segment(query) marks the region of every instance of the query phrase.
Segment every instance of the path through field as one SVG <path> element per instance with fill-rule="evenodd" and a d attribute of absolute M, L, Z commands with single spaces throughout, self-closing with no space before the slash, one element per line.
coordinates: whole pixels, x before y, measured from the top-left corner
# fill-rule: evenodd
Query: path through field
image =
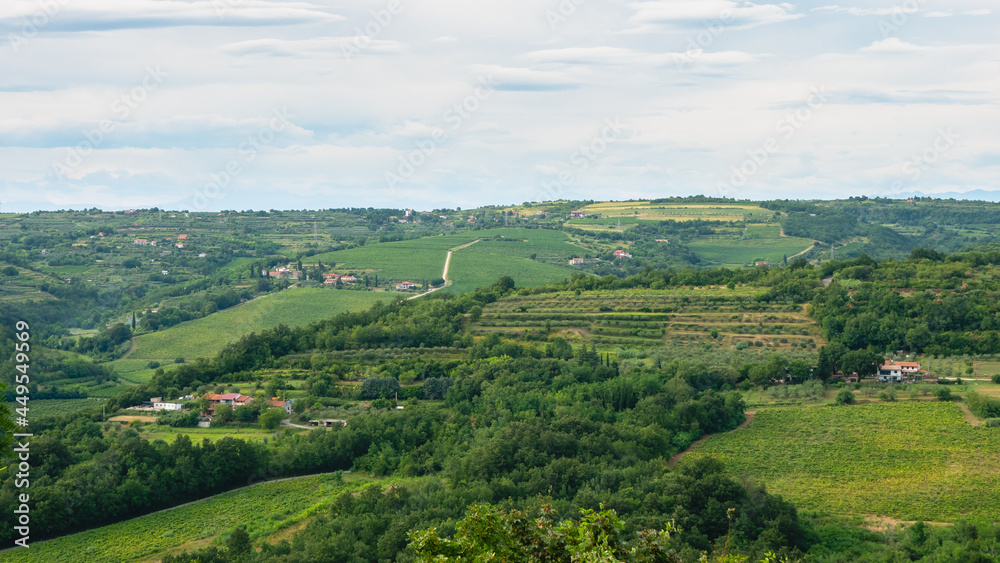
<path fill-rule="evenodd" d="M 431 289 L 423 293 L 407 298 L 407 300 L 415 299 L 439 290 L 451 285 L 451 281 L 447 278 L 453 251 L 454 252 L 466 248 L 482 240 L 483 239 L 477 239 L 470 242 L 455 247 L 447 251 L 445 262 L 442 275 L 442 279 L 445 280 L 443 285 L 439 287 Z"/>
<path fill-rule="evenodd" d="M 714 435 L 710 434 L 706 434 L 706 435 L 692 443 L 687 449 L 672 456 L 668 462 L 668 465 L 672 467 L 682 459 L 684 455 L 693 449 L 697 445 Z M 756 411 L 745 411 L 745 421 L 729 432 L 733 432 L 745 428 L 754 418 L 756 414 Z"/>

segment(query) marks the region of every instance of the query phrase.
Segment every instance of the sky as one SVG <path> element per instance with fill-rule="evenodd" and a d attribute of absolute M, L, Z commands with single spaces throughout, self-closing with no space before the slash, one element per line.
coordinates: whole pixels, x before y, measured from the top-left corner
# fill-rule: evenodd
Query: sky
<path fill-rule="evenodd" d="M 971 193 L 971 197 L 1000 190 L 1000 9 L 994 0 L 829 0 L 771 3 L 724 0 L 372 0 L 346 1 L 208 0 L 1 0 L 0 5 L 0 211 L 151 207 L 195 211 L 377 207 L 432 209 L 564 199 L 628 199 L 700 194 L 741 199 L 797 199 Z"/>

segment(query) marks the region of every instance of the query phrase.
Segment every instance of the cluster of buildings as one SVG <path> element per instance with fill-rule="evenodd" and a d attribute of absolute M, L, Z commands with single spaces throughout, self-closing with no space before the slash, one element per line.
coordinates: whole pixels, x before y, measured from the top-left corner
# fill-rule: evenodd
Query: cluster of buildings
<path fill-rule="evenodd" d="M 201 397 L 209 401 L 208 411 L 201 414 L 214 417 L 216 408 L 220 405 L 228 405 L 234 408 L 254 403 L 254 398 L 235 392 L 222 394 L 208 393 Z M 164 401 L 162 397 L 154 397 L 148 402 L 135 408 L 135 410 L 162 411 L 180 411 L 185 409 L 185 403 Z M 292 413 L 292 400 L 282 400 L 275 397 L 268 400 L 267 406 L 271 408 L 282 408 L 289 417 Z M 194 400 L 193 396 L 188 395 L 177 400 Z"/>
<path fill-rule="evenodd" d="M 878 370 L 877 379 L 882 382 L 902 382 L 904 377 L 909 380 L 921 379 L 924 372 L 921 371 L 921 366 L 919 362 L 898 362 L 890 361 L 880 365 Z"/>
<path fill-rule="evenodd" d="M 176 236 L 176 243 L 173 237 L 166 237 L 163 242 L 173 244 L 177 249 L 182 249 L 186 247 L 186 242 L 182 242 L 188 240 L 188 235 L 182 234 Z M 157 240 L 151 240 L 144 238 L 135 238 L 133 242 L 133 246 L 151 246 L 155 247 L 159 245 Z M 103 237 L 103 233 L 98 233 Z"/>
<path fill-rule="evenodd" d="M 357 279 L 356 276 L 350 275 L 341 275 L 334 273 L 323 273 L 324 284 L 333 285 L 340 283 L 346 285 L 357 283 Z"/>

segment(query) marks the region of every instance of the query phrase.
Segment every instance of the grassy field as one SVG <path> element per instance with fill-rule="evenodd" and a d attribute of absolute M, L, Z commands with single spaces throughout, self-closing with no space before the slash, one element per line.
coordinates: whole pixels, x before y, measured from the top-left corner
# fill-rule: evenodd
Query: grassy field
<path fill-rule="evenodd" d="M 814 241 L 795 237 L 780 237 L 776 228 L 772 231 L 757 230 L 745 237 L 704 237 L 688 243 L 688 247 L 702 259 L 722 266 L 743 266 L 752 265 L 755 260 L 766 260 L 776 265 L 782 264 L 784 256 L 791 257 L 811 247 Z"/>
<path fill-rule="evenodd" d="M 341 312 L 365 310 L 376 302 L 397 298 L 396 293 L 341 290 L 325 288 L 292 288 L 277 293 L 198 319 L 189 321 L 161 331 L 139 336 L 129 359 L 154 359 L 164 362 L 171 362 L 178 357 L 189 359 L 214 355 L 227 344 L 237 340 L 244 335 L 285 324 L 289 326 L 300 326 L 319 320 L 331 317 Z"/>
<path fill-rule="evenodd" d="M 503 236 L 505 240 L 485 240 L 453 252 L 448 278 L 454 282 L 449 291 L 461 292 L 492 284 L 500 277 L 506 275 L 511 276 L 519 287 L 528 287 L 561 281 L 570 277 L 576 271 L 565 264 L 569 258 L 583 254 L 585 250 L 573 244 L 565 233 L 553 230 L 510 228 L 485 231 L 492 238 Z"/>
<path fill-rule="evenodd" d="M 334 475 L 319 475 L 284 481 L 267 483 L 223 494 L 184 506 L 44 542 L 32 542 L 30 549 L 18 549 L 4 552 L 0 557 L 5 563 L 116 563 L 128 561 L 158 561 L 164 554 L 183 549 L 188 550 L 206 546 L 238 525 L 245 525 L 252 539 L 268 536 L 280 530 L 285 529 L 320 511 L 335 498 L 344 492 L 360 490 L 371 481 L 353 476 L 350 482 L 344 483 Z"/>
<path fill-rule="evenodd" d="M 782 495 L 802 509 L 849 516 L 877 515 L 908 520 L 952 521 L 964 516 L 981 516 L 995 519 L 1000 501 L 1000 430 L 968 425 L 957 404 L 934 402 L 877 403 L 845 407 L 770 409 L 761 410 L 746 429 L 709 438 L 687 455 L 718 457 L 733 474 L 748 476 L 767 485 L 770 491 Z"/>
<path fill-rule="evenodd" d="M 368 245 L 351 249 L 316 255 L 308 258 L 304 263 L 313 264 L 320 262 L 336 265 L 328 271 L 340 273 L 377 273 L 381 278 L 397 280 L 412 279 L 436 279 L 441 277 L 447 252 L 451 248 L 476 240 L 490 231 L 477 231 L 452 235 L 433 236 L 403 241 Z"/>
<path fill-rule="evenodd" d="M 179 436 L 184 435 L 189 437 L 193 443 L 200 443 L 205 439 L 215 442 L 225 437 L 250 441 L 262 441 L 266 437 L 273 436 L 274 432 L 269 431 L 258 428 L 245 428 L 226 426 L 207 428 L 173 428 L 168 426 L 150 425 L 142 428 L 139 435 L 148 440 L 163 440 L 168 443 L 174 442 Z"/>
<path fill-rule="evenodd" d="M 150 360 L 144 359 L 119 359 L 106 364 L 114 373 L 122 379 L 133 383 L 140 384 L 148 383 L 152 377 L 157 368 L 149 368 Z M 176 365 L 171 362 L 165 363 L 161 363 L 160 367 L 167 371 Z"/>
<path fill-rule="evenodd" d="M 560 281 L 570 276 L 573 271 L 565 267 L 567 259 L 587 251 L 574 245 L 565 233 L 553 230 L 514 228 L 498 228 L 466 232 L 459 234 L 432 236 L 405 241 L 377 244 L 318 255 L 307 259 L 312 263 L 336 264 L 331 271 L 378 274 L 381 279 L 419 281 L 441 278 L 448 251 L 482 239 L 453 253 L 448 278 L 455 283 L 449 291 L 465 291 L 493 283 L 502 275 L 511 275 L 519 285 L 528 286 Z M 491 240 L 503 236 L 507 241 Z M 535 260 L 528 258 L 534 253 Z"/>

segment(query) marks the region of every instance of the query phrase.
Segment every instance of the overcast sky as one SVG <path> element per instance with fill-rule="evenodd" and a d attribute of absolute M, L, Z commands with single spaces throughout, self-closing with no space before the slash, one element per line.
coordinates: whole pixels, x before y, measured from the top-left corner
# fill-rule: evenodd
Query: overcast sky
<path fill-rule="evenodd" d="M 995 0 L 809 1 L 773 4 L 711 0 L 402 0 L 354 1 L 194 0 L 1 0 L 0 19 L 0 211 L 91 207 L 209 210 L 364 206 L 434 208 L 571 198 L 614 199 L 700 194 L 742 198 L 811 198 L 995 190 L 1000 172 L 1000 25 Z"/>

